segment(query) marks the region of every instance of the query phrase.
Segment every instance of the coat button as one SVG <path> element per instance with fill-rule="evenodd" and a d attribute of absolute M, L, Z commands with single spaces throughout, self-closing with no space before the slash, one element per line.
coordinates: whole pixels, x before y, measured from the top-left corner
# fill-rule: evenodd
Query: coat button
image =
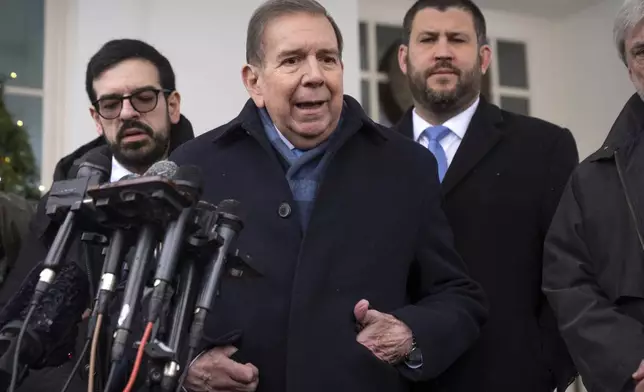
<path fill-rule="evenodd" d="M 281 203 L 278 209 L 278 213 L 280 217 L 285 218 L 289 217 L 291 214 L 292 209 L 290 205 L 288 203 L 284 202 L 282 203 Z"/>

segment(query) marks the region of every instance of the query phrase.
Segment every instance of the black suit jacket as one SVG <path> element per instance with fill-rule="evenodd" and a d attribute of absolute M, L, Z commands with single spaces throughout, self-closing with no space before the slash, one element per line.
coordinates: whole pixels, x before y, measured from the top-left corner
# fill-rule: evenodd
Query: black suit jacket
<path fill-rule="evenodd" d="M 557 385 L 563 391 L 576 372 L 557 330 L 552 311 L 540 289 L 544 238 L 564 187 L 579 158 L 574 139 L 569 131 L 541 120 L 504 111 L 482 99 L 442 183 L 446 214 L 453 230 L 457 249 L 464 259 L 473 278 L 481 283 L 490 301 L 490 316 L 479 341 L 433 384 L 432 391 L 551 392 Z M 394 128 L 408 137 L 414 137 L 411 109 Z"/>

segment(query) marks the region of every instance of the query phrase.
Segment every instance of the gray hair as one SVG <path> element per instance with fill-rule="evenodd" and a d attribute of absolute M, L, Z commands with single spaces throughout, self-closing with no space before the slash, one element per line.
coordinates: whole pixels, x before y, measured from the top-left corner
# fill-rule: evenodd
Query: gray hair
<path fill-rule="evenodd" d="M 273 20 L 279 17 L 290 14 L 303 13 L 314 15 L 318 15 L 326 17 L 332 26 L 336 36 L 339 53 L 342 54 L 343 44 L 343 39 L 339 27 L 323 6 L 314 0 L 268 0 L 254 11 L 248 25 L 246 45 L 246 60 L 248 64 L 259 65 L 263 64 L 264 57 L 263 46 L 263 36 L 266 26 Z"/>
<path fill-rule="evenodd" d="M 621 59 L 625 64 L 627 63 L 626 56 L 626 51 L 625 44 L 626 38 L 629 33 L 644 17 L 644 0 L 625 0 L 616 17 L 613 30 L 614 40 Z"/>

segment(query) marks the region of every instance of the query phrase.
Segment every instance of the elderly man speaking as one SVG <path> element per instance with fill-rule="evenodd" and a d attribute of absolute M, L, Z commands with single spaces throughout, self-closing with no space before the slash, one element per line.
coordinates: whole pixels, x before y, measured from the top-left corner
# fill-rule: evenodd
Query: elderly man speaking
<path fill-rule="evenodd" d="M 442 210 L 436 160 L 424 147 L 372 122 L 355 99 L 343 94 L 342 33 L 323 7 L 313 0 L 270 0 L 258 8 L 249 21 L 247 40 L 247 63 L 241 74 L 250 98 L 237 118 L 176 150 L 170 158 L 180 165 L 197 165 L 205 172 L 203 199 L 216 205 L 223 199 L 237 199 L 243 208 L 245 225 L 236 246 L 251 254 L 248 274 L 228 272 L 222 277 L 220 292 L 205 328 L 204 352 L 191 364 L 185 386 L 192 391 L 328 392 L 332 391 L 397 392 L 408 391 L 413 380 L 429 380 L 442 372 L 473 343 L 487 314 L 482 289 L 467 276 L 463 262 L 455 252 L 450 229 Z"/>

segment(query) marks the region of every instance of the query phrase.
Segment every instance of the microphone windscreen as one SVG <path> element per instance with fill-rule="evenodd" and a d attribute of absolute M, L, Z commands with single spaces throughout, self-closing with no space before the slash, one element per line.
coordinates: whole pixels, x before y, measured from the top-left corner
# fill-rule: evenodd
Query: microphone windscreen
<path fill-rule="evenodd" d="M 160 176 L 168 178 L 173 178 L 177 172 L 178 166 L 174 162 L 166 160 L 162 160 L 155 163 L 142 175 L 145 176 Z"/>
<path fill-rule="evenodd" d="M 217 207 L 217 210 L 219 213 L 232 215 L 239 216 L 241 212 L 241 204 L 239 201 L 232 199 L 227 199 L 220 202 Z"/>
<path fill-rule="evenodd" d="M 119 181 L 123 180 L 127 180 L 136 178 L 140 177 L 140 175 L 133 173 L 129 173 L 131 174 L 128 174 L 119 179 Z"/>
<path fill-rule="evenodd" d="M 61 347 L 68 351 L 75 346 L 76 336 L 72 333 L 81 319 L 81 315 L 88 305 L 87 298 L 91 295 L 87 273 L 74 262 L 70 262 L 62 267 L 55 279 L 43 295 L 27 326 L 30 335 L 34 336 L 39 347 L 45 354 L 45 359 L 54 366 L 62 364 L 66 358 L 58 357 L 54 358 L 47 355 Z M 9 302 L 0 312 L 0 324 L 3 330 L 11 325 L 13 321 L 21 321 L 25 319 L 34 290 L 39 280 L 39 274 L 43 266 L 39 264 L 31 272 Z M 33 357 L 28 364 L 35 368 L 36 362 Z"/>
<path fill-rule="evenodd" d="M 100 175 L 100 182 L 103 182 L 107 180 L 111 171 L 112 162 L 110 157 L 106 155 L 99 149 L 95 149 L 90 151 L 77 160 L 77 168 L 76 173 L 72 173 L 72 177 L 78 178 L 85 177 L 89 177 L 93 175 Z"/>
<path fill-rule="evenodd" d="M 179 166 L 172 180 L 174 183 L 184 189 L 187 188 L 191 193 L 200 194 L 202 190 L 203 186 L 203 181 L 200 168 L 196 166 L 190 165 Z"/>

